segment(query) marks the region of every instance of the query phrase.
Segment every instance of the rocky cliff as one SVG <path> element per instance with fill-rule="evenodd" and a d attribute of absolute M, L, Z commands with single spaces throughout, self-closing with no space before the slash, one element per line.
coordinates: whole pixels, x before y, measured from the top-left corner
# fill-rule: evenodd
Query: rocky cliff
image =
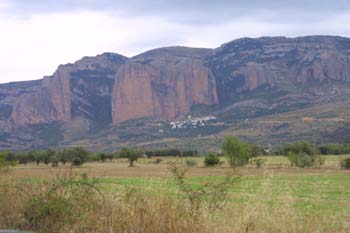
<path fill-rule="evenodd" d="M 273 116 L 302 109 L 312 109 L 316 106 L 325 104 L 330 112 L 327 116 L 339 115 L 328 108 L 335 102 L 338 110 L 343 102 L 349 101 L 350 89 L 350 39 L 341 37 L 323 36 L 309 36 L 311 37 L 289 38 L 282 37 L 244 38 L 229 42 L 216 49 L 201 49 L 181 47 L 171 47 L 152 50 L 131 58 L 111 53 L 107 53 L 94 57 L 86 57 L 72 64 L 61 65 L 53 75 L 37 81 L 6 84 L 0 85 L 0 147 L 7 148 L 22 142 L 45 146 L 50 135 L 61 135 L 50 140 L 56 145 L 75 143 L 84 144 L 89 136 L 88 144 L 99 147 L 118 144 L 133 140 L 140 142 L 168 137 L 172 138 L 191 137 L 201 135 L 215 135 L 249 119 L 259 119 L 266 116 Z M 200 131 L 167 131 L 166 122 L 172 120 L 185 120 L 188 115 L 204 116 L 215 115 L 217 123 Z M 138 135 L 134 134 L 134 120 L 138 125 L 145 126 L 146 122 L 155 122 L 165 127 L 157 128 L 149 128 Z M 292 134 L 288 127 L 283 128 L 285 135 Z M 285 122 L 277 123 L 286 126 Z"/>
<path fill-rule="evenodd" d="M 213 72 L 216 78 L 219 91 L 219 97 L 222 102 L 231 101 L 236 98 L 237 94 L 247 91 L 253 91 L 263 86 L 281 91 L 292 92 L 296 89 L 304 89 L 309 87 L 322 85 L 325 82 L 343 81 L 350 82 L 350 39 L 341 37 L 323 36 L 311 36 L 309 37 L 294 38 L 276 37 L 265 37 L 256 39 L 244 38 L 227 43 L 215 50 L 213 55 L 207 58 L 207 64 Z"/>
<path fill-rule="evenodd" d="M 201 104 L 206 105 L 213 105 L 218 104 L 215 79 L 208 68 L 202 65 L 202 58 L 197 54 L 209 54 L 210 50 L 198 50 L 183 48 L 166 48 L 144 54 L 134 58 L 120 69 L 116 76 L 113 92 L 112 103 L 113 123 L 116 124 L 130 119 L 146 117 L 159 120 L 168 120 L 175 119 L 190 113 L 192 106 Z M 189 50 L 193 50 L 189 54 Z"/>

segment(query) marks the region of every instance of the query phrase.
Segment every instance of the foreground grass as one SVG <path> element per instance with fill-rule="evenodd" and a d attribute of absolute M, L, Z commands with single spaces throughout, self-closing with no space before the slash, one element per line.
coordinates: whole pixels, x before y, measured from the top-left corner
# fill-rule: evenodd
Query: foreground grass
<path fill-rule="evenodd" d="M 126 168 L 126 160 L 103 164 L 99 163 L 88 164 L 79 169 L 62 168 L 58 169 L 42 166 L 17 167 L 11 174 L 2 175 L 0 193 L 0 228 L 14 228 L 39 232 L 160 232 L 285 232 L 350 232 L 350 173 L 338 169 L 337 164 L 339 157 L 331 157 L 323 168 L 303 169 L 289 169 L 285 157 L 272 157 L 267 160 L 266 169 L 257 169 L 252 166 L 239 171 L 243 175 L 228 187 L 223 206 L 213 212 L 204 201 L 199 209 L 193 209 L 188 198 L 169 171 L 167 162 L 176 160 L 168 157 L 160 164 L 155 165 L 149 160 L 141 160 L 136 168 Z M 193 190 L 198 190 L 208 183 L 215 184 L 221 182 L 231 170 L 226 167 L 210 169 L 200 167 L 201 158 L 196 158 L 198 165 L 190 169 L 185 180 Z"/>
<path fill-rule="evenodd" d="M 304 211 L 315 211 L 326 215 L 339 212 L 340 213 L 350 211 L 350 178 L 348 174 L 330 175 L 304 175 L 282 176 L 276 176 L 267 174 L 266 176 L 248 176 L 242 177 L 240 181 L 230 188 L 230 202 L 237 204 L 244 204 L 248 205 L 254 202 L 256 197 L 262 194 L 266 182 L 269 182 L 269 194 L 273 199 L 271 203 L 264 203 L 273 205 L 277 204 L 287 196 L 291 196 L 294 201 L 294 206 Z M 146 195 L 155 196 L 175 196 L 179 191 L 175 181 L 171 178 L 100 178 L 99 182 L 104 191 L 112 192 L 122 192 L 126 189 L 132 187 L 142 192 Z M 210 181 L 221 180 L 223 177 L 213 176 L 208 177 L 191 177 L 186 179 L 195 187 Z"/>

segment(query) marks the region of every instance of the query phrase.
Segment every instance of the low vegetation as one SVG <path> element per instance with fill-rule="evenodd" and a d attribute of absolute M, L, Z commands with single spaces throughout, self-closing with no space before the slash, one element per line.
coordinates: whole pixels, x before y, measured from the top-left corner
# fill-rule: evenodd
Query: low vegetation
<path fill-rule="evenodd" d="M 350 157 L 348 158 L 346 158 L 340 161 L 342 162 L 339 164 L 341 164 L 341 168 L 344 169 L 350 169 Z"/>
<path fill-rule="evenodd" d="M 226 137 L 222 144 L 222 154 L 211 152 L 185 151 L 170 149 L 146 151 L 139 148 L 124 148 L 116 152 L 91 152 L 79 147 L 60 150 L 40 150 L 25 152 L 16 152 L 6 151 L 0 152 L 0 229 L 17 229 L 40 233 L 59 232 L 143 232 L 147 233 L 176 232 L 211 232 L 215 233 L 242 232 L 347 232 L 349 228 L 349 182 L 347 169 L 350 169 L 350 158 L 343 156 L 329 156 L 325 161 L 320 148 L 308 142 L 299 142 L 282 146 L 272 151 L 281 151 L 281 156 L 265 156 L 268 152 L 259 146 L 250 144 L 234 137 Z M 171 152 L 174 156 L 161 156 L 165 151 Z M 136 164 L 138 169 L 128 169 Z"/>
<path fill-rule="evenodd" d="M 220 162 L 220 157 L 215 153 L 211 152 L 207 154 L 204 159 L 204 165 L 208 167 L 217 166 L 218 166 Z"/>

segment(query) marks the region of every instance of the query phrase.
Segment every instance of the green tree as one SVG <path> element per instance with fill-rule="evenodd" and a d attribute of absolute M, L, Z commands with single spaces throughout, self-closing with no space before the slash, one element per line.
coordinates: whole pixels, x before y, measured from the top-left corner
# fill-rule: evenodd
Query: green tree
<path fill-rule="evenodd" d="M 30 162 L 33 161 L 33 159 L 31 155 L 31 153 L 27 152 L 18 152 L 16 155 L 17 160 L 19 163 L 20 164 L 28 165 L 26 164 Z"/>
<path fill-rule="evenodd" d="M 242 141 L 238 138 L 237 137 L 227 136 L 222 143 L 221 148 L 224 155 L 227 159 L 231 167 L 234 168 L 239 166 L 243 166 L 249 163 L 250 158 L 252 158 L 252 149 L 250 145 L 249 144 Z"/>
<path fill-rule="evenodd" d="M 62 151 L 59 151 L 57 154 L 57 155 L 60 162 L 64 165 L 68 162 L 71 161 L 71 157 L 69 152 L 70 151 L 66 149 Z"/>
<path fill-rule="evenodd" d="M 5 170 L 12 166 L 15 166 L 16 165 L 16 161 L 15 159 L 11 160 L 7 160 L 9 155 L 9 153 L 10 153 L 14 154 L 13 153 L 9 151 L 4 151 L 0 152 L 0 170 L 5 169 Z"/>
<path fill-rule="evenodd" d="M 52 167 L 58 167 L 59 163 L 59 159 L 58 155 L 55 155 L 50 157 L 50 162 L 52 163 Z"/>
<path fill-rule="evenodd" d="M 46 153 L 45 151 L 37 150 L 38 151 L 33 151 L 29 152 L 32 154 L 34 160 L 38 166 L 39 166 L 42 161 L 43 163 L 46 158 Z"/>
<path fill-rule="evenodd" d="M 99 159 L 103 164 L 107 158 L 107 154 L 102 152 L 102 153 L 99 154 Z"/>
<path fill-rule="evenodd" d="M 86 150 L 83 148 L 79 147 L 75 147 L 75 148 L 68 149 L 67 153 L 68 153 L 71 159 L 72 163 L 72 165 L 76 166 L 80 166 L 84 163 L 87 162 L 90 152 Z"/>
<path fill-rule="evenodd" d="M 119 156 L 122 158 L 128 158 L 129 162 L 130 162 L 129 167 L 133 167 L 134 166 L 134 162 L 138 160 L 142 155 L 145 152 L 142 150 L 128 148 L 124 148 L 119 152 Z"/>

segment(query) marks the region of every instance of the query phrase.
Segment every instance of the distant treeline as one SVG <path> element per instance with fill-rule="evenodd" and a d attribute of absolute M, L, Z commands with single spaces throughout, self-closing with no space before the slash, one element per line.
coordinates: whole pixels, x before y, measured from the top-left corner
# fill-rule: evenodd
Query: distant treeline
<path fill-rule="evenodd" d="M 337 155 L 350 154 L 350 144 L 326 144 L 317 146 L 317 145 L 308 142 L 302 141 L 294 143 L 288 144 L 286 144 L 278 147 L 273 150 L 272 150 L 271 154 L 274 155 L 286 155 L 290 152 L 296 153 L 297 154 L 302 153 L 311 154 L 332 155 Z"/>
<path fill-rule="evenodd" d="M 23 152 L 15 152 L 8 150 L 4 151 L 0 151 L 0 157 L 3 161 L 22 164 L 32 163 L 34 162 L 38 165 L 43 164 L 47 165 L 51 163 L 54 166 L 58 166 L 59 163 L 63 164 L 70 163 L 78 166 L 86 162 L 91 161 L 99 161 L 104 162 L 108 160 L 111 161 L 114 159 L 123 158 L 127 158 L 130 156 L 125 151 L 130 149 L 124 148 L 115 152 L 92 152 L 80 147 L 75 147 L 62 150 L 55 150 L 51 149 L 43 150 L 35 150 Z M 201 155 L 197 150 L 190 150 L 168 149 L 160 149 L 156 150 L 139 150 L 139 153 L 148 158 L 155 157 L 175 156 L 180 157 L 193 157 Z"/>
<path fill-rule="evenodd" d="M 159 157 L 174 156 L 193 157 L 199 156 L 200 155 L 198 151 L 196 150 L 188 150 L 170 149 L 157 149 L 155 150 L 150 150 L 146 151 L 146 154 L 148 158 L 155 157 Z"/>
<path fill-rule="evenodd" d="M 69 148 L 62 150 L 55 150 L 51 149 L 43 150 L 35 150 L 23 152 L 0 151 L 0 160 L 10 163 L 28 164 L 27 163 L 35 162 L 38 165 L 43 164 L 47 165 L 51 163 L 54 166 L 58 166 L 59 163 L 63 164 L 70 163 L 77 166 L 89 161 L 99 161 L 104 162 L 108 160 L 111 161 L 118 158 L 126 158 L 131 157 L 125 151 L 129 149 L 124 148 L 119 151 L 113 152 L 92 152 L 80 147 L 73 148 Z M 258 145 L 253 144 L 249 144 L 251 151 L 253 157 L 268 155 L 283 155 L 287 156 L 291 154 L 322 155 L 331 155 L 350 154 L 350 144 L 327 144 L 318 146 L 308 142 L 303 141 L 289 144 L 288 144 L 272 149 L 267 149 Z M 168 156 L 179 157 L 188 157 L 205 156 L 210 152 L 200 152 L 196 150 L 183 150 L 171 148 L 167 148 L 165 149 L 143 150 L 138 150 L 138 154 L 144 157 L 150 158 L 155 157 L 164 157 Z M 218 154 L 218 156 L 222 156 L 222 154 Z"/>

